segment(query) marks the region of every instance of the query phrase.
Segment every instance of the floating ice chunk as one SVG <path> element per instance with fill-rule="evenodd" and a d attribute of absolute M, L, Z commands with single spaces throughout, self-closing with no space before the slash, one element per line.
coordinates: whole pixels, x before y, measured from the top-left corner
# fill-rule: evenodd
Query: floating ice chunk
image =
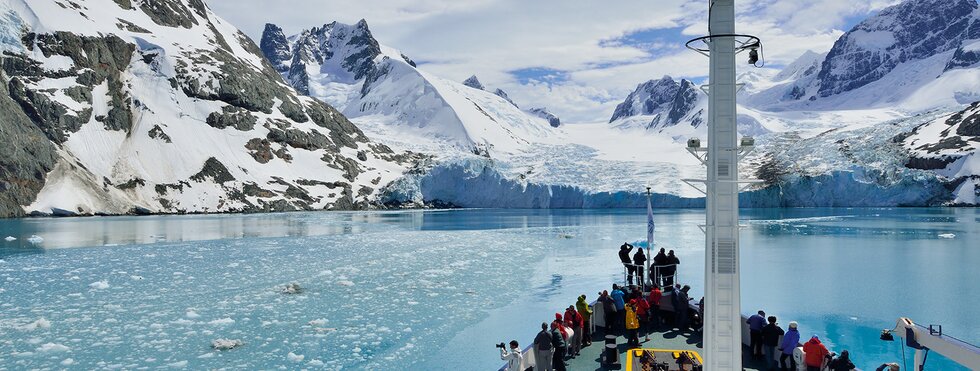
<path fill-rule="evenodd" d="M 200 317 L 200 316 L 194 309 L 188 308 L 185 314 L 186 317 L 191 319 L 195 319 Z"/>
<path fill-rule="evenodd" d="M 208 324 L 213 325 L 225 325 L 234 324 L 235 320 L 225 317 L 227 318 L 218 319 L 208 322 Z"/>
<path fill-rule="evenodd" d="M 348 287 L 356 285 L 353 282 L 349 280 L 341 280 L 336 283 L 339 285 L 344 286 L 348 286 Z"/>
<path fill-rule="evenodd" d="M 938 234 L 939 239 L 940 238 L 947 239 L 952 239 L 956 237 L 956 235 L 952 233 L 941 233 L 943 234 Z"/>
<path fill-rule="evenodd" d="M 51 328 L 51 322 L 42 317 L 35 321 L 26 325 L 21 327 L 24 330 L 28 330 L 28 331 L 40 328 Z"/>
<path fill-rule="evenodd" d="M 338 330 L 335 328 L 329 328 L 319 327 L 315 327 L 314 330 L 315 331 L 318 333 L 327 333 L 332 332 Z"/>
<path fill-rule="evenodd" d="M 285 294 L 297 294 L 301 293 L 303 289 L 298 285 L 299 284 L 294 282 L 292 283 L 286 284 L 285 286 L 280 289 L 280 293 Z"/>
<path fill-rule="evenodd" d="M 66 346 L 61 344 L 53 343 L 49 342 L 44 344 L 36 349 L 37 352 L 42 353 L 69 352 L 70 348 Z"/>
<path fill-rule="evenodd" d="M 110 287 L 107 281 L 108 280 L 104 280 L 100 281 L 94 282 L 89 285 L 92 289 L 101 290 L 107 289 Z"/>
<path fill-rule="evenodd" d="M 238 339 L 217 339 L 213 341 L 211 345 L 213 349 L 220 350 L 230 350 L 243 345 L 242 341 Z"/>
<path fill-rule="evenodd" d="M 10 242 L 17 240 L 18 239 L 12 236 L 7 236 L 6 238 L 5 236 L 5 241 Z"/>
<path fill-rule="evenodd" d="M 188 364 L 188 361 L 184 360 L 185 361 L 180 361 L 167 364 L 168 367 L 175 368 L 186 368 Z"/>
<path fill-rule="evenodd" d="M 308 362 L 307 365 L 311 367 L 322 367 L 325 365 L 324 362 L 321 361 L 317 359 L 315 359 Z"/>
<path fill-rule="evenodd" d="M 138 275 L 133 275 L 132 274 L 131 279 L 136 280 L 142 280 L 143 278 L 142 276 Z"/>
<path fill-rule="evenodd" d="M 328 322 L 326 319 L 317 319 L 309 322 L 307 323 L 311 326 L 322 326 Z"/>
<path fill-rule="evenodd" d="M 67 358 L 62 361 L 61 362 L 60 364 L 64 366 L 69 366 L 74 364 L 76 362 L 71 358 Z"/>
<path fill-rule="evenodd" d="M 32 244 L 39 244 L 43 242 L 43 238 L 39 236 L 35 235 L 32 235 L 26 240 Z"/>
<path fill-rule="evenodd" d="M 287 360 L 288 360 L 292 362 L 301 362 L 306 357 L 303 355 L 298 355 L 290 351 L 287 355 Z"/>

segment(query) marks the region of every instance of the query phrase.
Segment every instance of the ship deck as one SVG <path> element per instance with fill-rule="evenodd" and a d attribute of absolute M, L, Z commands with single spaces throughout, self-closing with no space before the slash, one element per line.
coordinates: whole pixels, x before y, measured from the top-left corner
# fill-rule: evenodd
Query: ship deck
<path fill-rule="evenodd" d="M 700 332 L 694 331 L 680 331 L 665 325 L 655 329 L 649 336 L 650 341 L 645 341 L 641 335 L 640 339 L 642 348 L 650 348 L 680 350 L 688 350 L 703 352 L 702 336 Z M 625 354 L 628 349 L 625 338 L 621 335 L 617 339 L 618 348 L 620 355 L 620 366 L 612 367 L 600 363 L 600 356 L 605 344 L 605 334 L 602 328 L 597 328 L 592 345 L 581 349 L 579 356 L 567 361 L 568 370 L 618 370 L 625 369 Z M 743 351 L 743 370 L 765 370 L 763 363 L 748 356 L 749 352 L 746 346 Z"/>

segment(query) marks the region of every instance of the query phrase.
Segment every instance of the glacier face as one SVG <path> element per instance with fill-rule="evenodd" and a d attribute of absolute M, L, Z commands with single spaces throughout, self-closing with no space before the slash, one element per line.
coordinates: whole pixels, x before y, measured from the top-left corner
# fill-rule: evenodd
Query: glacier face
<path fill-rule="evenodd" d="M 401 175 L 410 157 L 373 142 L 333 107 L 296 93 L 282 79 L 247 36 L 214 14 L 200 1 L 170 0 L 151 2 L 88 0 L 66 7 L 54 2 L 16 2 L 13 11 L 22 26 L 18 32 L 23 52 L 9 47 L 3 57 L 4 94 L 0 102 L 3 129 L 25 144 L 5 153 L 3 174 L 0 215 L 7 216 L 29 213 L 94 214 L 259 211 L 365 207 L 371 203 L 380 187 Z"/>

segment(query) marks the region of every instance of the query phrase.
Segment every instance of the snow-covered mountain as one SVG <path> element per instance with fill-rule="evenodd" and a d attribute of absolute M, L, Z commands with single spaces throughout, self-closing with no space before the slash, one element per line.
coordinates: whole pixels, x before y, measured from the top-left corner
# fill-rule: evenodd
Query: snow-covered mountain
<path fill-rule="evenodd" d="M 286 80 L 298 90 L 337 107 L 348 117 L 365 129 L 390 136 L 413 137 L 417 143 L 432 143 L 414 148 L 422 151 L 447 144 L 467 152 L 487 155 L 516 152 L 530 144 L 529 138 L 550 136 L 548 121 L 522 111 L 501 91 L 494 93 L 487 92 L 475 75 L 462 84 L 432 75 L 419 69 L 413 61 L 396 49 L 379 44 L 372 34 L 366 22 L 362 20 L 353 26 L 336 22 L 307 30 L 287 38 L 280 36 L 281 30 L 275 25 L 267 25 L 262 40 L 269 40 L 264 51 L 271 62 L 278 65 Z M 291 58 L 282 58 L 282 51 L 289 51 Z"/>
<path fill-rule="evenodd" d="M 6 144 L 0 152 L 0 217 L 34 212 L 62 214 L 257 211 L 363 207 L 372 203 L 381 187 L 402 175 L 410 158 L 372 141 L 333 107 L 296 93 L 266 60 L 257 46 L 243 33 L 217 16 L 200 0 L 98 0 L 42 1 L 8 0 L 0 2 L 3 90 L 0 95 L 0 124 Z M 345 60 L 361 61 L 346 54 Z"/>
<path fill-rule="evenodd" d="M 707 97 L 689 80 L 682 79 L 678 82 L 669 76 L 665 76 L 658 80 L 652 80 L 639 84 L 634 91 L 627 96 L 624 102 L 617 106 L 609 122 L 619 127 L 626 128 L 640 128 L 658 131 L 683 123 L 696 129 L 706 122 Z"/>
<path fill-rule="evenodd" d="M 839 38 L 823 58 L 810 51 L 786 69 L 784 82 L 747 100 L 754 107 L 772 110 L 823 110 L 898 107 L 911 111 L 921 111 L 941 106 L 950 107 L 960 106 L 980 99 L 980 72 L 975 68 L 980 61 L 976 52 L 980 38 L 980 10 L 975 0 L 908 0 L 887 8 L 859 23 Z M 819 70 L 813 70 L 814 62 L 819 58 Z"/>

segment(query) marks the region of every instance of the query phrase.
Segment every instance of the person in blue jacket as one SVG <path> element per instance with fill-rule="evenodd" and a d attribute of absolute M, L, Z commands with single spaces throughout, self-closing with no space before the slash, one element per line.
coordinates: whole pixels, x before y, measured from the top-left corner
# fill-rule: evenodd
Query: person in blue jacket
<path fill-rule="evenodd" d="M 798 326 L 797 322 L 793 321 L 789 323 L 789 329 L 784 335 L 779 349 L 782 353 L 779 362 L 782 369 L 787 369 L 785 362 L 789 357 L 791 370 L 796 370 L 797 366 L 793 353 L 796 347 L 799 345 L 800 335 L 797 328 Z"/>
<path fill-rule="evenodd" d="M 613 290 L 610 294 L 610 296 L 613 300 L 615 306 L 617 310 L 616 326 L 615 327 L 618 331 L 622 331 L 625 327 L 625 294 L 622 290 L 617 284 L 613 284 Z"/>

